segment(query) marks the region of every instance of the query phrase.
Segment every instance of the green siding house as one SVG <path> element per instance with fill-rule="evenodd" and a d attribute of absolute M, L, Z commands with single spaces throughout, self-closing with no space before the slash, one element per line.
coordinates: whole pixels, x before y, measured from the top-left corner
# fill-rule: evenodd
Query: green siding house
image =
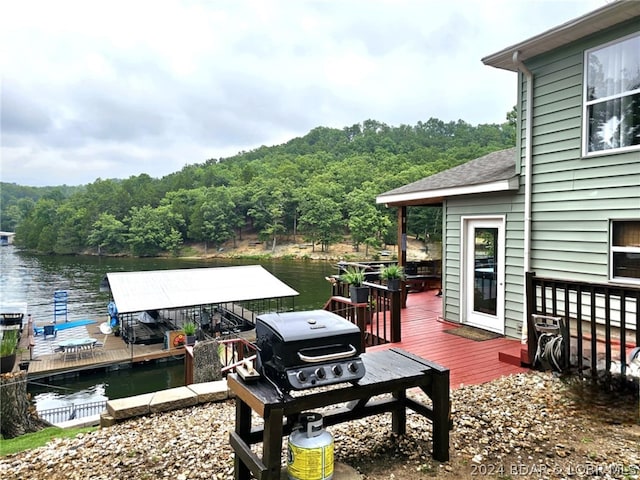
<path fill-rule="evenodd" d="M 443 316 L 446 320 L 463 323 L 517 338 L 526 337 L 527 303 L 525 281 L 527 272 L 551 278 L 640 288 L 640 1 L 618 1 L 482 59 L 487 66 L 513 71 L 518 90 L 518 135 L 516 148 L 493 153 L 460 166 L 380 195 L 376 202 L 399 208 L 399 218 L 406 215 L 407 206 L 441 205 L 443 212 Z M 635 329 L 637 322 L 634 313 L 627 317 L 628 325 Z"/>

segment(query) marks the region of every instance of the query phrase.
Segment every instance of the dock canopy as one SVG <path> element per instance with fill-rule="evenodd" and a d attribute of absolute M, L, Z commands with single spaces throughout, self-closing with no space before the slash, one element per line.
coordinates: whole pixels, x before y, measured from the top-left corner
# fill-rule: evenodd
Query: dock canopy
<path fill-rule="evenodd" d="M 177 308 L 219 303 L 278 298 L 298 296 L 299 293 L 281 281 L 259 265 L 206 268 L 107 273 L 108 285 L 119 313 L 130 313 L 149 310 Z"/>

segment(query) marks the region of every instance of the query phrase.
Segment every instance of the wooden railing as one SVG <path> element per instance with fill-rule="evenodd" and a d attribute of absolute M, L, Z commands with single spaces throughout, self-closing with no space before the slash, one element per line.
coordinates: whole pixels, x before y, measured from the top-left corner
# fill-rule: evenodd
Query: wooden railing
<path fill-rule="evenodd" d="M 243 338 L 237 337 L 233 338 L 217 339 L 218 347 L 218 357 L 221 367 L 222 376 L 224 377 L 231 372 L 235 372 L 236 368 L 247 360 L 255 364 L 257 348 L 255 344 Z M 194 362 L 193 347 L 187 346 L 185 349 L 185 385 L 189 385 L 193 383 L 194 379 Z"/>
<path fill-rule="evenodd" d="M 617 373 L 624 377 L 628 374 L 627 355 L 632 349 L 640 344 L 640 288 L 632 286 L 601 284 L 538 277 L 533 273 L 527 273 L 526 284 L 528 303 L 527 308 L 528 330 L 528 351 L 529 361 L 533 365 L 538 347 L 539 334 L 536 329 L 536 315 L 561 319 L 560 332 L 564 339 L 562 351 L 565 366 L 578 369 L 579 374 L 585 374 L 594 378 L 607 377 Z"/>
<path fill-rule="evenodd" d="M 347 319 L 359 327 L 362 335 L 362 344 L 363 352 L 366 347 L 388 343 L 401 342 L 401 291 L 390 290 L 385 286 L 365 281 L 364 286 L 369 288 L 368 303 L 354 303 L 349 299 L 348 285 L 336 278 L 332 284 L 332 295 L 325 305 L 325 309 Z"/>

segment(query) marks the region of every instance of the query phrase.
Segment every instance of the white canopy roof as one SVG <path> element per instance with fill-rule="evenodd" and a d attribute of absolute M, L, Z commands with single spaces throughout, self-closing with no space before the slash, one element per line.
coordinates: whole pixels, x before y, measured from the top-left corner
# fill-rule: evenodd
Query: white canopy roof
<path fill-rule="evenodd" d="M 110 290 L 119 313 L 127 313 L 151 310 L 250 300 L 278 298 L 295 296 L 299 293 L 281 281 L 259 265 L 225 267 L 107 273 Z"/>

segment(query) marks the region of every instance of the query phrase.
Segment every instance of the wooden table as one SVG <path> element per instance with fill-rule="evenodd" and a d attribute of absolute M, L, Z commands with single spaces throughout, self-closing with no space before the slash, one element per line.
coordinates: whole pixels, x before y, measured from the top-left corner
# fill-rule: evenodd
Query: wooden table
<path fill-rule="evenodd" d="M 449 370 L 439 365 L 399 349 L 382 350 L 361 355 L 367 374 L 354 385 L 347 383 L 335 385 L 329 390 L 313 389 L 280 396 L 274 387 L 263 379 L 253 383 L 246 383 L 235 374 L 230 374 L 227 379 L 229 388 L 236 397 L 236 420 L 235 431 L 230 433 L 230 443 L 235 453 L 234 466 L 234 480 L 248 480 L 251 472 L 258 480 L 276 480 L 280 478 L 282 437 L 291 433 L 294 422 L 300 413 L 346 402 L 346 407 L 334 409 L 324 415 L 324 425 L 328 426 L 387 412 L 392 412 L 392 432 L 399 434 L 406 433 L 406 408 L 410 409 L 431 419 L 433 426 L 433 457 L 437 460 L 446 462 L 449 458 L 450 402 L 449 391 Z M 407 397 L 406 390 L 415 387 L 422 389 L 432 401 L 432 408 Z M 264 419 L 264 427 L 252 428 L 251 413 L 252 409 Z M 263 443 L 261 460 L 251 449 L 250 445 L 259 442 Z M 391 393 L 390 397 L 373 398 L 371 397 Z"/>

